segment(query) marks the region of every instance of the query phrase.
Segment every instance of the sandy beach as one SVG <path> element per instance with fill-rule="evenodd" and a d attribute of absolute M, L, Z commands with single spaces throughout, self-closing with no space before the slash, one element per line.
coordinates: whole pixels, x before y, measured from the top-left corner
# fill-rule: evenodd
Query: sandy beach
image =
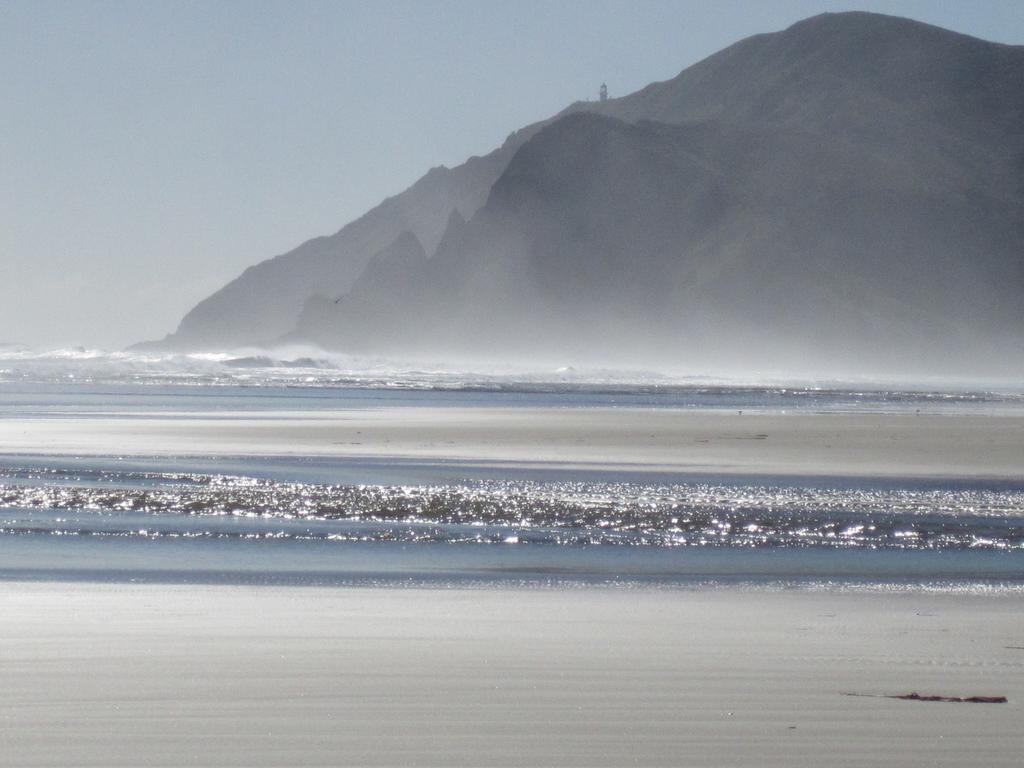
<path fill-rule="evenodd" d="M 7 766 L 629 766 L 1018 766 L 1024 743 L 1020 728 L 1024 693 L 1024 597 L 1011 595 L 876 594 L 710 590 L 465 590 L 196 587 L 11 582 L 0 585 L 0 689 L 0 764 Z M 1008 704 L 938 703 L 842 695 L 911 693 L 946 695 L 1006 695 Z"/>
<path fill-rule="evenodd" d="M 249 547 L 173 549 L 141 538 L 55 536 L 17 540 L 49 552 L 52 571 L 104 567 L 104 546 L 138 554 L 137 571 L 106 583 L 36 580 L 39 551 L 6 561 L 14 574 L 0 590 L 0 766 L 779 766 L 1018 766 L 1024 749 L 1024 594 L 1013 586 L 986 593 L 985 581 L 949 583 L 937 593 L 927 583 L 836 588 L 751 586 L 485 587 L 454 581 L 447 587 L 301 587 L 229 585 L 214 578 L 226 552 L 249 553 Z M 330 457 L 359 469 L 364 458 L 391 465 L 405 460 L 485 466 L 628 473 L 802 477 L 948 478 L 1017 483 L 1024 477 L 1024 417 L 1010 415 L 695 411 L 675 409 L 440 407 L 407 406 L 315 411 L 164 411 L 15 415 L 0 420 L 3 453 L 50 461 L 83 456 L 116 467 L 107 457 L 243 457 Z M 132 584 L 163 546 L 195 567 L 195 552 L 207 552 L 208 584 Z M 887 697 L 913 692 L 950 697 L 1007 696 L 1006 704 L 909 701 Z M 546 568 L 565 568 L 561 550 L 538 546 Z M 304 567 L 299 547 L 294 561 L 259 559 L 265 568 Z M 340 548 L 329 552 L 340 567 L 355 567 Z"/>
<path fill-rule="evenodd" d="M 317 412 L 240 412 L 82 415 L 0 419 L 0 446 L 9 454 L 166 456 L 209 455 L 255 456 L 292 455 L 505 463 L 526 466 L 690 473 L 984 478 L 1018 480 L 1024 475 L 1024 418 L 1017 416 L 731 412 L 673 410 L 669 409 L 394 407 L 388 408 Z"/>

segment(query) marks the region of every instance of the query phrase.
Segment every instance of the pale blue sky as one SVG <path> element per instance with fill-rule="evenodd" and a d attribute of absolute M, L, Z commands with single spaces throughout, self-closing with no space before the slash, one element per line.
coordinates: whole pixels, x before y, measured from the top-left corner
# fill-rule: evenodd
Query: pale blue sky
<path fill-rule="evenodd" d="M 603 80 L 615 97 L 662 79 L 747 35 L 776 30 L 821 11 L 862 9 L 907 16 L 999 42 L 1024 44 L 1023 0 L 828 2 L 824 0 L 680 2 L 590 0 L 586 2 L 50 2 L 0 2 L 0 342 L 116 346 L 169 333 L 190 306 L 253 263 L 285 251 L 313 236 L 332 233 L 389 195 L 399 192 L 435 164 L 453 165 L 497 147 L 511 130 L 556 112 L 574 100 L 593 97 Z"/>

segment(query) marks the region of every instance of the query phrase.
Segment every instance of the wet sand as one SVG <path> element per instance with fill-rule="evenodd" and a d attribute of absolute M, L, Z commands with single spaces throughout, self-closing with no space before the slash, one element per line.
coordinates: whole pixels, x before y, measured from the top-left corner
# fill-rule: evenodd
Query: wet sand
<path fill-rule="evenodd" d="M 9 454 L 173 456 L 283 456 L 292 455 L 505 463 L 524 466 L 691 473 L 1024 479 L 1024 417 L 922 414 L 748 413 L 702 411 L 589 408 L 457 408 L 393 407 L 368 410 L 316 412 L 218 412 L 147 415 L 70 416 L 0 419 L 0 450 Z"/>
<path fill-rule="evenodd" d="M 1024 745 L 1024 596 L 760 592 L 736 590 L 462 590 L 197 587 L 8 582 L 0 585 L 0 766 L 625 766 L 1018 766 Z M 956 704 L 845 696 L 841 693 L 897 694 L 911 692 L 946 695 L 1007 695 L 1009 704 Z"/>

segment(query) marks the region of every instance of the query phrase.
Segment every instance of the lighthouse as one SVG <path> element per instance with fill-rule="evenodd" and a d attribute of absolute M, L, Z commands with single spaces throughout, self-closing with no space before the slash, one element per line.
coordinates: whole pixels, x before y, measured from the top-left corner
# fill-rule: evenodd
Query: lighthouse
<path fill-rule="evenodd" d="M 599 90 L 599 101 L 604 102 L 608 100 L 608 91 L 606 83 L 602 83 Z"/>

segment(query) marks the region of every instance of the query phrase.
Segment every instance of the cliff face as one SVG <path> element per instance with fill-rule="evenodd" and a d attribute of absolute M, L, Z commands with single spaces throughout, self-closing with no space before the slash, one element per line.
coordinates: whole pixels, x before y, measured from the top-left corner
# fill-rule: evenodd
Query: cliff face
<path fill-rule="evenodd" d="M 373 256 L 405 232 L 411 232 L 431 253 L 437 246 L 453 209 L 471 216 L 484 202 L 491 186 L 503 170 L 522 139 L 514 135 L 505 145 L 486 156 L 473 158 L 455 169 L 436 168 L 399 195 L 392 197 L 333 235 L 310 240 L 290 252 L 257 264 L 194 307 L 182 320 L 176 332 L 158 344 L 163 347 L 186 349 L 221 348 L 271 342 L 294 328 L 305 302 L 315 294 L 336 296 L 349 290 Z"/>
<path fill-rule="evenodd" d="M 919 371 L 956 354 L 973 358 L 1020 354 L 1020 329 L 1024 327 L 1019 294 L 1024 282 L 1022 199 L 977 200 L 958 177 L 940 183 L 941 173 L 917 165 L 912 173 L 893 172 L 894 158 L 815 134 L 746 130 L 719 124 L 676 126 L 647 123 L 635 125 L 591 115 L 573 115 L 552 124 L 524 146 L 496 184 L 485 207 L 446 239 L 433 258 L 413 265 L 399 281 L 358 285 L 326 315 L 301 324 L 299 334 L 327 346 L 366 352 L 534 356 L 643 361 L 669 358 L 723 366 L 739 356 L 759 363 L 869 360 L 877 365 L 906 364 Z"/>
<path fill-rule="evenodd" d="M 1022 359 L 1022 289 L 1024 285 L 1024 48 L 993 44 L 903 19 L 851 12 L 815 17 L 779 33 L 751 37 L 662 82 L 620 99 L 574 104 L 555 120 L 519 131 L 502 149 L 431 180 L 431 175 L 336 235 L 329 245 L 258 266 L 192 311 L 176 338 L 244 338 L 238 303 L 258 295 L 281 310 L 261 326 L 266 339 L 292 321 L 313 292 L 339 295 L 310 301 L 290 336 L 337 348 L 380 353 L 565 356 L 598 360 L 664 360 L 725 365 L 737 360 L 812 364 L 834 358 L 928 371 L 960 354 L 966 365 Z M 412 232 L 432 258 L 407 258 L 392 269 L 372 268 L 356 282 L 367 261 L 406 231 Z M 370 231 L 344 259 L 329 249 Z"/>

